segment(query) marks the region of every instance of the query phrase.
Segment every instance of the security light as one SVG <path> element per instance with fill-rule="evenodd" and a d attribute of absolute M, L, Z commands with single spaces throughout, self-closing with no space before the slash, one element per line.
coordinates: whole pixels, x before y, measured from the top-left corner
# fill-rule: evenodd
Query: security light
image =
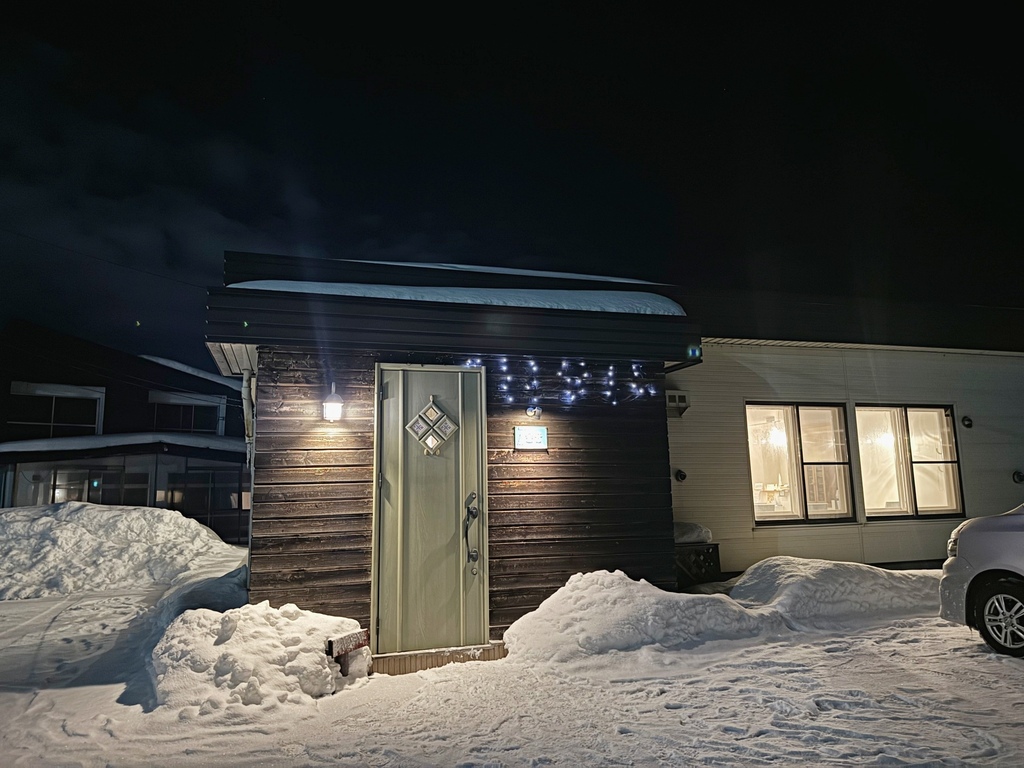
<path fill-rule="evenodd" d="M 340 396 L 336 394 L 334 381 L 331 385 L 331 393 L 327 396 L 323 402 L 323 417 L 326 421 L 335 422 L 341 420 L 343 405 L 343 400 Z"/>

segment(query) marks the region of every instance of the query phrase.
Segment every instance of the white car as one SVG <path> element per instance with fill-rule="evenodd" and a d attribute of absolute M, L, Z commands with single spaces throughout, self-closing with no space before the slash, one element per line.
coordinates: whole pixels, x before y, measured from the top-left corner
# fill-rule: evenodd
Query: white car
<path fill-rule="evenodd" d="M 940 617 L 976 628 L 989 646 L 998 652 L 1019 657 L 1024 655 L 1024 504 L 1001 515 L 969 519 L 959 525 L 952 533 L 947 543 L 947 555 L 940 584 Z"/>

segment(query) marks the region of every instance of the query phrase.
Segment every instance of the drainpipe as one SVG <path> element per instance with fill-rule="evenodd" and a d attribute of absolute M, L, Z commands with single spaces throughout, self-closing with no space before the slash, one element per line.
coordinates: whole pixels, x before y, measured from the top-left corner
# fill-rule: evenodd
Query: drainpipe
<path fill-rule="evenodd" d="M 250 494 L 254 492 L 254 422 L 253 413 L 255 378 L 251 369 L 244 369 L 243 374 L 241 393 L 245 433 L 246 451 L 246 462 L 249 470 L 250 488 Z M 250 508 L 247 543 L 248 549 L 246 575 L 246 585 L 247 595 L 251 592 L 252 552 L 252 512 Z"/>
<path fill-rule="evenodd" d="M 242 376 L 241 395 L 245 430 L 246 452 L 246 463 L 251 468 L 253 463 L 254 443 L 253 414 L 253 390 L 254 379 L 251 369 L 245 369 Z"/>

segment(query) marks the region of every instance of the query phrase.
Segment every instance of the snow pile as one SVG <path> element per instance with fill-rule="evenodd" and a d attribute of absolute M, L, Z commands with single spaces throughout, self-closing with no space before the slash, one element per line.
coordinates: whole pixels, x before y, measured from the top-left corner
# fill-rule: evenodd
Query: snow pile
<path fill-rule="evenodd" d="M 667 297 L 646 292 L 630 291 L 527 289 L 500 289 L 418 286 L 410 286 L 270 280 L 258 280 L 233 284 L 231 288 L 324 295 L 337 295 L 392 300 L 400 300 L 568 310 L 593 311 L 651 315 L 685 316 L 684 309 Z"/>
<path fill-rule="evenodd" d="M 674 522 L 674 541 L 678 544 L 685 544 L 708 543 L 712 541 L 713 536 L 711 531 L 705 526 L 699 523 L 687 522 Z"/>
<path fill-rule="evenodd" d="M 879 621 L 894 617 L 934 616 L 938 612 L 938 571 L 892 571 L 855 563 L 811 560 L 780 556 L 769 558 L 751 567 L 737 582 L 729 596 L 717 594 L 678 594 L 663 591 L 644 581 L 634 581 L 620 571 L 577 574 L 535 610 L 511 624 L 504 637 L 509 656 L 514 661 L 563 663 L 617 651 L 631 651 L 654 645 L 669 650 L 691 648 L 716 640 L 775 636 L 788 630 L 807 628 L 839 628 L 844 621 Z"/>
<path fill-rule="evenodd" d="M 532 612 L 513 623 L 503 635 L 509 657 L 514 661 L 562 663 L 614 651 L 630 651 L 653 645 L 671 649 L 690 648 L 714 640 L 746 638 L 785 629 L 774 613 L 750 611 L 724 595 L 675 594 L 661 590 L 645 581 L 634 581 L 622 572 L 596 571 L 572 576 L 567 583 Z"/>
<path fill-rule="evenodd" d="M 731 592 L 731 597 L 747 607 L 770 606 L 778 610 L 790 627 L 835 627 L 838 623 L 853 620 L 881 620 L 894 617 L 937 616 L 939 603 L 938 581 L 940 572 L 935 570 L 892 571 L 855 563 L 778 556 L 763 560 L 749 568 L 737 581 Z"/>
<path fill-rule="evenodd" d="M 159 704 L 179 712 L 181 720 L 220 712 L 233 719 L 253 719 L 254 713 L 274 711 L 285 705 L 310 705 L 317 698 L 335 692 L 368 675 L 370 652 L 366 647 L 350 652 L 349 674 L 342 678 L 340 668 L 325 652 L 327 639 L 358 630 L 358 621 L 304 611 L 290 603 L 276 610 L 266 601 L 220 613 L 205 609 L 186 611 L 170 625 L 152 653 L 152 672 Z"/>
<path fill-rule="evenodd" d="M 0 511 L 0 600 L 37 598 L 86 591 L 97 592 L 123 588 L 127 585 L 136 588 L 172 583 L 195 566 L 196 560 L 211 556 L 229 556 L 239 549 L 221 541 L 211 530 L 175 511 L 151 508 L 103 506 L 78 501 L 40 507 L 14 508 Z"/>

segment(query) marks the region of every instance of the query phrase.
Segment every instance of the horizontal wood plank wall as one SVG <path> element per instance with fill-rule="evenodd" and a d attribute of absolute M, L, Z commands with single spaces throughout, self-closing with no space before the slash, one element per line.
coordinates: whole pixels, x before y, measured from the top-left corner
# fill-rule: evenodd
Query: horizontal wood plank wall
<path fill-rule="evenodd" d="M 642 384 L 652 384 L 655 393 L 614 405 L 602 402 L 565 405 L 544 402 L 540 420 L 526 417 L 524 404 L 508 404 L 488 372 L 488 473 L 490 616 L 492 639 L 499 639 L 513 621 L 535 608 L 576 573 L 602 569 L 621 570 L 634 578 L 643 578 L 663 588 L 674 589 L 673 539 L 666 417 L 662 374 L 646 372 Z M 537 425 L 548 427 L 548 451 L 514 451 L 514 426 Z M 542 390 L 560 389 L 556 376 L 538 378 Z M 558 370 L 558 361 L 538 360 L 544 370 Z M 656 371 L 661 363 L 646 366 Z"/>
<path fill-rule="evenodd" d="M 374 357 L 361 355 L 324 357 L 319 355 L 260 349 L 257 382 L 250 590 L 251 602 L 269 600 L 274 607 L 293 602 L 303 609 L 355 619 L 364 627 L 369 627 L 371 570 L 374 379 Z M 332 380 L 344 399 L 344 420 L 333 425 L 322 420 L 322 400 Z"/>
<path fill-rule="evenodd" d="M 487 427 L 489 566 L 491 639 L 500 639 L 507 625 L 539 605 L 576 573 L 599 569 L 620 570 L 670 590 L 674 585 L 671 491 L 669 485 L 668 444 L 662 374 L 649 372 L 637 381 L 655 392 L 617 404 L 544 402 L 540 420 L 526 417 L 524 404 L 507 403 L 496 370 L 487 369 Z M 257 384 L 250 599 L 280 605 L 290 601 L 307 610 L 347 616 L 369 627 L 371 583 L 374 367 L 377 361 L 453 364 L 451 356 L 321 355 L 260 348 Z M 517 425 L 539 425 L 548 427 L 548 451 L 515 451 L 513 428 Z M 331 380 L 345 400 L 345 418 L 335 426 L 321 420 L 321 401 Z M 535 358 L 549 374 L 537 374 L 541 391 L 561 391 L 556 372 L 560 362 Z"/>

